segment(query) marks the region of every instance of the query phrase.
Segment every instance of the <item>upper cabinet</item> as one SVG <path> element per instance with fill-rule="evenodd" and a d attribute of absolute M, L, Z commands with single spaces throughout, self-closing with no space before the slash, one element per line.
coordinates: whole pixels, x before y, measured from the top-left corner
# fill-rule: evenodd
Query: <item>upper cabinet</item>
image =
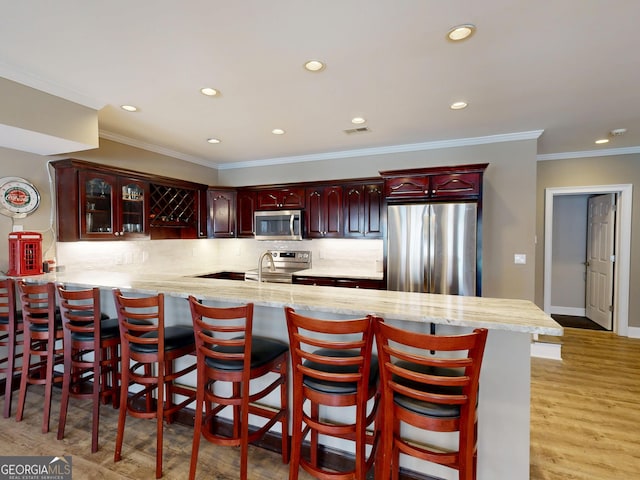
<path fill-rule="evenodd" d="M 58 230 L 57 241 L 138 239 L 143 238 L 197 238 L 206 236 L 206 221 L 203 217 L 201 205 L 207 201 L 202 192 L 206 192 L 206 187 L 202 185 L 76 160 L 69 159 L 52 162 L 56 172 L 56 194 Z"/>
<path fill-rule="evenodd" d="M 342 223 L 343 213 L 342 198 L 343 188 L 339 185 L 310 187 L 306 188 L 306 207 L 305 212 L 306 238 L 323 238 L 342 237 Z"/>
<path fill-rule="evenodd" d="M 400 200 L 429 199 L 438 200 L 461 199 L 476 200 L 481 198 L 483 173 L 488 164 L 474 164 L 470 165 L 461 165 L 449 167 L 437 167 L 379 172 L 384 180 L 384 194 L 388 201 Z"/>
<path fill-rule="evenodd" d="M 382 238 L 383 232 L 383 227 L 386 216 L 385 199 L 383 191 L 383 184 L 382 180 L 378 181 L 369 180 L 369 181 L 358 182 L 345 185 L 343 191 L 344 237 L 361 238 Z"/>
<path fill-rule="evenodd" d="M 208 192 L 208 227 L 209 237 L 218 238 L 232 238 L 236 236 L 236 192 L 233 190 L 224 190 L 210 189 Z"/>
<path fill-rule="evenodd" d="M 253 237 L 255 233 L 254 218 L 254 213 L 256 209 L 256 192 L 248 189 L 240 189 L 237 191 L 236 204 L 236 217 L 237 237 Z"/>
<path fill-rule="evenodd" d="M 301 209 L 305 207 L 305 191 L 304 187 L 286 187 L 281 187 L 256 190 L 256 210 L 268 210 L 291 209 Z"/>
<path fill-rule="evenodd" d="M 88 170 L 79 172 L 80 199 L 79 208 L 79 218 L 80 222 L 79 239 L 86 240 L 96 239 L 107 240 L 116 237 L 139 238 L 148 237 L 148 212 L 149 187 L 148 183 L 131 178 L 120 177 Z"/>

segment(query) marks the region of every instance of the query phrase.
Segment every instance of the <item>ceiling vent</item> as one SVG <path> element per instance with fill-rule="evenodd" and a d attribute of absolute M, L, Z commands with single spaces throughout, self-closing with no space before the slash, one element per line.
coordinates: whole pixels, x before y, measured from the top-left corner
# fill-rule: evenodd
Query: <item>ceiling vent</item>
<path fill-rule="evenodd" d="M 351 134 L 357 134 L 366 133 L 372 131 L 367 127 L 359 127 L 355 128 L 349 129 L 344 130 L 345 133 L 350 135 Z"/>

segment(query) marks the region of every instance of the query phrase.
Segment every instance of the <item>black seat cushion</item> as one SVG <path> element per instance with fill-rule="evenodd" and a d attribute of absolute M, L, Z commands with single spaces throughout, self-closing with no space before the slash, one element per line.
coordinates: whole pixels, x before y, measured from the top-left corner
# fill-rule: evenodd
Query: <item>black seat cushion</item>
<path fill-rule="evenodd" d="M 259 336 L 253 336 L 251 347 L 251 368 L 256 368 L 266 364 L 288 351 L 289 347 L 286 343 L 268 338 Z M 221 370 L 236 371 L 241 371 L 243 368 L 243 361 L 239 360 L 235 361 L 223 361 L 215 359 L 206 356 L 205 362 L 208 367 Z M 243 353 L 245 347 L 214 347 L 213 350 L 223 353 Z"/>
<path fill-rule="evenodd" d="M 110 339 L 119 337 L 119 330 L 118 319 L 116 318 L 111 319 L 107 318 L 107 319 L 101 321 L 100 325 L 101 331 L 101 339 Z M 91 341 L 93 338 L 93 334 L 89 332 L 73 332 L 71 336 L 73 340 L 80 341 Z M 93 325 L 91 324 L 93 323 L 85 325 L 88 326 Z"/>
<path fill-rule="evenodd" d="M 168 351 L 178 349 L 192 345 L 195 349 L 195 339 L 193 329 L 191 326 L 176 325 L 177 326 L 172 326 L 166 327 L 164 332 L 165 338 L 165 351 Z M 131 343 L 130 349 L 138 353 L 153 353 L 158 351 L 157 345 L 153 344 L 145 344 Z M 141 335 L 141 338 L 157 338 L 157 331 L 153 331 Z"/>
<path fill-rule="evenodd" d="M 0 324 L 5 324 L 5 325 L 9 323 L 9 317 L 5 315 L 0 315 Z M 22 322 L 22 313 L 23 312 L 19 311 L 17 312 L 16 313 L 16 317 L 15 317 L 17 322 L 20 323 Z"/>
<path fill-rule="evenodd" d="M 44 323 L 40 324 L 33 324 L 33 322 L 30 326 L 30 331 L 37 332 L 46 332 L 48 329 L 48 324 Z M 55 314 L 54 325 L 56 330 L 62 329 L 62 318 L 59 310 L 56 308 Z M 46 318 L 47 314 L 36 314 L 31 316 L 35 318 Z"/>
<path fill-rule="evenodd" d="M 303 384 L 308 387 L 317 391 L 324 393 L 340 395 L 344 395 L 356 393 L 357 387 L 357 382 L 350 382 L 330 381 L 318 379 L 305 375 L 303 379 Z M 304 361 L 303 365 L 313 369 L 330 373 L 355 373 L 359 370 L 357 365 L 339 366 L 310 361 Z M 313 353 L 325 356 L 336 357 L 353 357 L 361 355 L 358 351 L 352 350 L 342 350 L 320 349 Z M 369 387 L 375 386 L 378 378 L 378 361 L 377 356 L 372 355 L 369 379 Z"/>
<path fill-rule="evenodd" d="M 418 400 L 407 396 L 396 393 L 394 397 L 394 402 L 401 407 L 413 412 L 426 416 L 442 418 L 457 418 L 460 414 L 460 405 L 448 405 Z M 417 390 L 437 394 L 462 395 L 462 387 L 444 386 L 429 385 L 408 380 L 396 375 L 392 378 L 397 383 Z M 442 376 L 446 376 L 453 377 L 463 375 L 464 369 L 456 369 L 432 367 L 402 361 L 395 364 L 405 369 L 421 373 Z"/>

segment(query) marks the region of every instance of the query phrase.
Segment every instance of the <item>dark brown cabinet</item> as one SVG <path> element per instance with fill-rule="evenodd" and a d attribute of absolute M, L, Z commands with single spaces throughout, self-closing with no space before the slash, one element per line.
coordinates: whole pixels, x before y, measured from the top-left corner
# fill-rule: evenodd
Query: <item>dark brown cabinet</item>
<path fill-rule="evenodd" d="M 290 209 L 301 209 L 305 207 L 305 191 L 303 187 L 282 187 L 280 188 L 271 188 L 262 190 L 256 190 L 256 210 L 267 210 Z"/>
<path fill-rule="evenodd" d="M 396 199 L 401 200 L 430 199 L 434 200 L 463 199 L 475 200 L 481 198 L 483 174 L 488 164 L 472 164 L 447 167 L 433 167 L 418 169 L 387 171 L 379 172 L 384 179 L 384 193 L 387 200 L 392 201 Z"/>
<path fill-rule="evenodd" d="M 137 179 L 119 176 L 91 170 L 74 171 L 67 172 L 58 184 L 58 213 L 59 219 L 58 237 L 59 241 L 80 240 L 116 240 L 148 237 L 148 210 L 149 188 L 148 183 Z M 76 195 L 71 195 L 71 199 L 78 198 L 74 205 L 65 197 L 67 192 L 59 188 L 77 178 Z"/>
<path fill-rule="evenodd" d="M 342 218 L 343 214 L 342 199 L 343 186 L 337 186 L 320 186 L 306 189 L 306 205 L 305 214 L 306 236 L 309 238 L 331 238 L 342 237 Z"/>
<path fill-rule="evenodd" d="M 293 275 L 293 284 L 299 284 L 317 286 L 327 286 L 349 288 L 380 289 L 385 289 L 384 280 L 368 279 L 340 278 L 308 276 L 297 276 Z"/>
<path fill-rule="evenodd" d="M 253 237 L 255 233 L 254 218 L 254 213 L 256 209 L 256 192 L 251 190 L 243 189 L 237 191 L 236 205 L 237 235 L 239 237 Z"/>
<path fill-rule="evenodd" d="M 232 238 L 236 236 L 236 192 L 232 190 L 216 190 L 210 189 L 208 192 L 208 233 L 210 238 Z"/>
<path fill-rule="evenodd" d="M 72 159 L 51 162 L 56 172 L 57 236 L 58 241 L 135 239 L 140 238 L 198 238 L 206 235 L 206 223 L 203 219 L 201 206 L 206 202 L 206 186 L 198 184 Z"/>
<path fill-rule="evenodd" d="M 343 236 L 357 238 L 381 238 L 383 234 L 383 228 L 385 216 L 385 200 L 383 190 L 383 181 L 376 182 L 356 183 L 344 185 L 343 194 L 344 199 L 343 204 L 344 226 Z"/>

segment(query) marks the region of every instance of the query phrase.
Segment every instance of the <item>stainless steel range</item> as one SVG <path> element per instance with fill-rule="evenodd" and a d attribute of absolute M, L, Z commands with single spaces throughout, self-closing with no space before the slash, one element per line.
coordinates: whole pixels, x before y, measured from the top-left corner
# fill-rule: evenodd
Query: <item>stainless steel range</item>
<path fill-rule="evenodd" d="M 311 268 L 311 251 L 298 251 L 266 250 L 260 257 L 258 263 L 258 268 L 250 270 L 245 272 L 245 280 L 281 283 L 292 283 L 292 277 L 295 272 Z"/>

